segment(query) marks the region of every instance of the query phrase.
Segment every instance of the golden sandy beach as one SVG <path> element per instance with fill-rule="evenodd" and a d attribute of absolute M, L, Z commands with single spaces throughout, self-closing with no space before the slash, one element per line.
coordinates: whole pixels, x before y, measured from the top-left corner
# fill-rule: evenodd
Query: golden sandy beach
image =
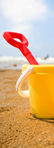
<path fill-rule="evenodd" d="M 48 120 L 44 119 L 42 120 L 34 118 L 30 113 L 30 104 L 29 99 L 21 98 L 17 93 L 15 88 L 16 82 L 21 73 L 21 71 L 19 70 L 0 70 L 0 148 L 54 148 L 54 120 Z M 27 89 L 27 81 L 25 81 L 23 88 L 23 89 Z"/>

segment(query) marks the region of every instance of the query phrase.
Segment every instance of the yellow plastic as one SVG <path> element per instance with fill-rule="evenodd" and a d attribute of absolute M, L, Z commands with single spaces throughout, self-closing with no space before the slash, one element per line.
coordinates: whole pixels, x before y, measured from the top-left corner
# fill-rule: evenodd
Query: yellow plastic
<path fill-rule="evenodd" d="M 54 118 L 54 65 L 32 65 L 33 69 L 32 75 L 31 73 L 28 77 L 29 96 L 30 100 L 30 112 L 35 116 L 39 118 Z M 23 65 L 22 70 L 22 72 L 29 66 L 27 65 Z"/>

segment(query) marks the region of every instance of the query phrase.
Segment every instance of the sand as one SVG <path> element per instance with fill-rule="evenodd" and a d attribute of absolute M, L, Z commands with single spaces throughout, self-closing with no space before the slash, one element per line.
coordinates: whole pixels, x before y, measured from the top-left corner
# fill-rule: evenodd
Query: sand
<path fill-rule="evenodd" d="M 19 70 L 0 70 L 0 148 L 54 148 L 54 120 L 49 120 L 45 119 L 41 120 L 33 117 L 30 113 L 30 103 L 28 98 L 26 99 L 21 98 L 17 93 L 15 89 L 16 82 L 21 73 L 21 71 Z M 24 84 L 23 89 L 27 89 L 28 88 L 27 83 L 27 79 Z"/>

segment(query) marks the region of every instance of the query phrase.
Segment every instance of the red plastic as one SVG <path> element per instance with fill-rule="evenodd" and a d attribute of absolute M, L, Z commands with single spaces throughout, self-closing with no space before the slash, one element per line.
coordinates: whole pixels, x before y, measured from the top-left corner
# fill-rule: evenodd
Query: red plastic
<path fill-rule="evenodd" d="M 28 45 L 28 41 L 25 37 L 25 36 L 19 33 L 11 32 L 5 32 L 4 31 L 3 36 L 8 43 L 17 48 L 20 49 L 20 50 L 22 53 L 26 58 L 30 64 L 35 65 L 40 65 L 38 63 L 31 53 L 27 47 Z M 14 38 L 19 39 L 21 42 L 16 41 Z"/>

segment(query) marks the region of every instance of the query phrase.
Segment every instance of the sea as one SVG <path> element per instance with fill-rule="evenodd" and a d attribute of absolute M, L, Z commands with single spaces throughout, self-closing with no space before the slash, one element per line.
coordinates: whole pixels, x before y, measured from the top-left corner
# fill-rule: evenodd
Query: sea
<path fill-rule="evenodd" d="M 4 56 L 0 56 L 0 69 L 16 69 L 21 70 L 23 65 L 25 64 L 29 64 L 26 58 L 24 57 L 12 57 Z M 35 57 L 35 58 L 39 64 L 54 64 L 54 57 Z"/>

